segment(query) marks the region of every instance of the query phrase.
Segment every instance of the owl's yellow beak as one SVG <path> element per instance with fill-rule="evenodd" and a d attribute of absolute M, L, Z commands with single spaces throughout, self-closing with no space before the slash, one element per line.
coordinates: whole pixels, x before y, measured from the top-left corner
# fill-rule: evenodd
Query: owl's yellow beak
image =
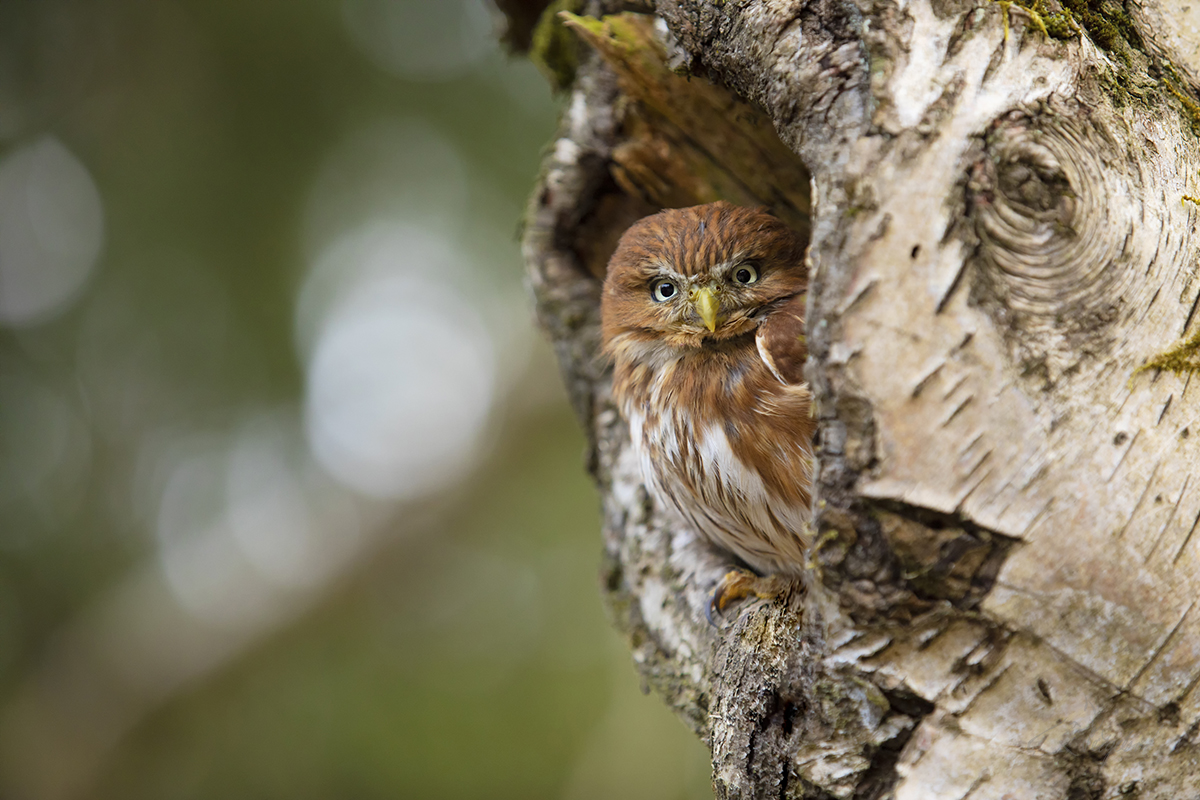
<path fill-rule="evenodd" d="M 699 287 L 691 289 L 690 298 L 697 313 L 711 332 L 715 332 L 719 319 L 719 304 L 715 290 L 711 287 Z"/>

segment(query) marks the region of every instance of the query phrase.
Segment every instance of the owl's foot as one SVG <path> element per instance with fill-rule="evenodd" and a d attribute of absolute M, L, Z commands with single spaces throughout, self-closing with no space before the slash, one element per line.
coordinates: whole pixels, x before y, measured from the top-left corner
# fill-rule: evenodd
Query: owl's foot
<path fill-rule="evenodd" d="M 726 573 L 712 591 L 706 610 L 706 618 L 710 624 L 716 625 L 715 614 L 723 612 L 728 603 L 751 596 L 773 600 L 785 593 L 794 582 L 787 577 L 779 574 L 763 576 L 741 569 L 733 569 Z"/>

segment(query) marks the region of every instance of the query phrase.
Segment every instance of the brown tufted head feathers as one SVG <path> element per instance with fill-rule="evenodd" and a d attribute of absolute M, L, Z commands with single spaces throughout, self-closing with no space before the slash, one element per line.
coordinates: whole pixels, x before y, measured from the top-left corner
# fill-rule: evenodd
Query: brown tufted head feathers
<path fill-rule="evenodd" d="M 621 338 L 664 342 L 677 347 L 699 347 L 707 340 L 721 340 L 753 332 L 759 318 L 776 304 L 805 290 L 804 240 L 764 209 L 737 207 L 723 201 L 690 208 L 666 210 L 638 221 L 625 232 L 609 264 L 602 302 L 602 322 L 607 351 Z"/>

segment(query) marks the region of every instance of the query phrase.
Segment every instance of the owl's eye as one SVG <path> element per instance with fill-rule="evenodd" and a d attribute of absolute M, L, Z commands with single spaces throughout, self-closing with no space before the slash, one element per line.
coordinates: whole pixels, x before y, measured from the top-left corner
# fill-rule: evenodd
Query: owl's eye
<path fill-rule="evenodd" d="M 653 299 L 657 302 L 663 302 L 668 300 L 675 296 L 678 290 L 675 284 L 668 280 L 660 280 L 653 284 L 651 290 Z"/>
<path fill-rule="evenodd" d="M 750 285 L 756 283 L 760 277 L 757 270 L 752 264 L 745 264 L 737 269 L 734 275 L 736 281 L 744 285 Z"/>

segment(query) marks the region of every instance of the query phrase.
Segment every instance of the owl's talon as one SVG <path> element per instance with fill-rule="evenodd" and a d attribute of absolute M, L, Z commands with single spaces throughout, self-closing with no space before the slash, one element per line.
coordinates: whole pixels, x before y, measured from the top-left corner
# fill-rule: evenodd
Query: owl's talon
<path fill-rule="evenodd" d="M 774 600 L 784 593 L 790 584 L 786 577 L 779 575 L 760 576 L 742 569 L 736 569 L 728 571 L 712 590 L 706 609 L 706 618 L 710 625 L 716 625 L 715 614 L 722 612 L 730 602 L 752 596 L 762 599 Z"/>

